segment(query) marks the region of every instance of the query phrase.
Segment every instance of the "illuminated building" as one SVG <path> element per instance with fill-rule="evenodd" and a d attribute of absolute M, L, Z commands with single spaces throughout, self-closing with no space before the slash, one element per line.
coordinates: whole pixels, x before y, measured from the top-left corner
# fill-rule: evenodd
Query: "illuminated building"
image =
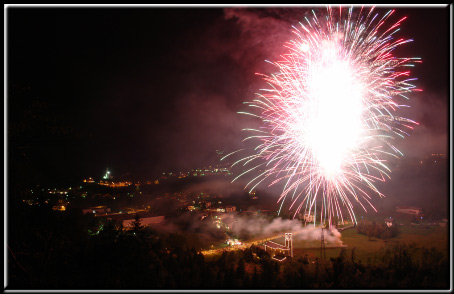
<path fill-rule="evenodd" d="M 289 252 L 290 250 L 289 254 L 290 252 L 290 257 L 293 257 L 293 244 L 292 233 L 285 233 L 285 246 L 290 249 Z"/>
<path fill-rule="evenodd" d="M 110 212 L 110 208 L 108 208 L 105 206 L 98 206 L 96 207 L 90 207 L 82 210 L 83 215 L 84 214 L 88 213 L 99 214 L 105 214 L 109 212 Z"/>
<path fill-rule="evenodd" d="M 276 243 L 272 241 L 268 241 L 264 243 L 265 249 L 265 251 L 269 253 L 272 259 L 274 259 L 278 261 L 283 261 L 289 257 L 293 257 L 293 250 L 292 233 L 285 233 L 285 245 L 283 245 Z"/>
<path fill-rule="evenodd" d="M 388 227 L 394 226 L 395 223 L 393 218 L 390 217 L 390 218 L 385 219 L 385 223 L 387 226 Z"/>
<path fill-rule="evenodd" d="M 67 208 L 63 205 L 54 205 L 52 209 L 56 211 L 65 211 L 66 209 Z"/>
<path fill-rule="evenodd" d="M 59 190 L 53 189 L 55 190 L 51 190 L 50 189 L 49 194 L 54 194 L 67 195 L 68 193 L 68 191 L 60 190 Z"/>
<path fill-rule="evenodd" d="M 404 213 L 408 214 L 421 215 L 422 213 L 422 209 L 417 207 L 401 206 L 396 206 L 396 212 Z"/>
<path fill-rule="evenodd" d="M 125 182 L 115 182 L 101 181 L 100 180 L 99 185 L 109 186 L 108 187 L 114 188 L 127 187 L 131 185 L 132 185 L 132 183 L 127 181 Z"/>

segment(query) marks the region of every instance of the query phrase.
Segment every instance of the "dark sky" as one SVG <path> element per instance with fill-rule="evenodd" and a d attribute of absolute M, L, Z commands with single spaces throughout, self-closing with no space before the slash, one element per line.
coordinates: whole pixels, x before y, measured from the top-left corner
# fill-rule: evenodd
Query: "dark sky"
<path fill-rule="evenodd" d="M 7 9 L 7 85 L 9 166 L 11 175 L 22 174 L 38 175 L 50 181 L 64 178 L 79 180 L 89 176 L 99 178 L 108 166 L 116 176 L 128 175 L 140 179 L 151 179 L 159 172 L 187 170 L 214 163 L 217 149 L 231 151 L 241 148 L 243 135 L 240 129 L 247 124 L 246 119 L 235 113 L 244 109 L 242 101 L 250 101 L 263 83 L 255 73 L 268 73 L 273 69 L 264 60 L 276 60 L 284 51 L 282 44 L 289 39 L 291 26 L 311 12 L 308 8 L 170 8 L 146 7 L 124 8 L 75 8 L 15 7 L 10 5 Z M 398 49 L 395 54 L 422 57 L 423 62 L 415 68 L 412 75 L 420 80 L 416 83 L 424 92 L 412 94 L 406 116 L 421 123 L 410 138 L 396 144 L 407 156 L 418 158 L 434 152 L 448 152 L 449 87 L 449 8 L 419 8 L 399 7 L 388 24 L 405 16 L 400 35 L 415 41 Z"/>

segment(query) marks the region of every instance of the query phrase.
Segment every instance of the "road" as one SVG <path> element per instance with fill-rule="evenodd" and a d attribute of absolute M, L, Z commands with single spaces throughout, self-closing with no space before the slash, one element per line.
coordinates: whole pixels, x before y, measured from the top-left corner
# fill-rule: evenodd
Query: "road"
<path fill-rule="evenodd" d="M 216 249 L 206 250 L 201 251 L 202 254 L 205 255 L 215 254 L 219 254 L 225 251 L 237 250 L 241 250 L 249 248 L 252 245 L 258 245 L 268 241 L 283 237 L 284 237 L 284 233 L 280 233 L 280 234 L 265 238 L 261 239 L 257 239 L 244 243 L 240 245 L 228 246 L 228 247 Z M 294 233 L 291 234 L 295 235 L 299 233 L 298 232 Z"/>

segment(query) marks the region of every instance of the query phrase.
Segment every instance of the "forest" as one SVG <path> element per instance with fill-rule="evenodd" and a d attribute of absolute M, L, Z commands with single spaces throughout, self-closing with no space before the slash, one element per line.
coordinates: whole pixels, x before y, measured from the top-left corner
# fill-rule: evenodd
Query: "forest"
<path fill-rule="evenodd" d="M 253 246 L 244 250 L 227 251 L 214 258 L 208 258 L 187 245 L 184 237 L 177 234 L 162 234 L 141 225 L 140 219 L 136 218 L 133 229 L 127 230 L 110 222 L 102 223 L 92 215 L 84 215 L 78 210 L 68 210 L 63 213 L 46 208 L 25 206 L 18 203 L 9 203 L 15 213 L 10 213 L 8 221 L 7 289 L 447 289 L 449 285 L 449 258 L 444 257 L 442 253 L 434 248 L 417 248 L 413 245 L 403 244 L 389 244 L 364 263 L 355 258 L 355 248 L 343 248 L 337 257 L 327 259 L 316 257 L 301 256 L 282 262 L 274 261 L 261 247 Z"/>

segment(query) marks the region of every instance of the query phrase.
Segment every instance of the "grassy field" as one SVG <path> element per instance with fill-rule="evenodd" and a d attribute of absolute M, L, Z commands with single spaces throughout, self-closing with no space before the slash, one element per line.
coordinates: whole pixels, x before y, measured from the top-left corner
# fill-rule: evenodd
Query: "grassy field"
<path fill-rule="evenodd" d="M 449 248 L 449 232 L 448 227 L 431 227 L 427 228 L 423 227 L 419 227 L 401 226 L 401 234 L 392 240 L 407 244 L 416 243 L 417 247 L 424 247 L 429 248 L 434 247 L 442 252 L 447 255 Z"/>
<path fill-rule="evenodd" d="M 429 248 L 434 247 L 439 250 L 447 257 L 449 245 L 449 234 L 448 227 L 430 227 L 428 228 L 422 227 L 400 226 L 401 233 L 396 237 L 391 239 L 387 242 L 377 238 L 371 238 L 371 240 L 365 235 L 360 234 L 354 229 L 350 229 L 343 232 L 341 239 L 348 252 L 349 257 L 352 249 L 356 247 L 355 255 L 357 260 L 360 260 L 364 263 L 382 248 L 397 243 L 405 244 L 409 245 L 413 244 L 418 248 Z M 300 241 L 294 241 L 294 256 L 297 258 L 306 254 L 313 257 L 320 257 L 320 241 Z M 337 257 L 342 247 L 334 247 L 338 244 L 325 243 L 326 258 Z M 277 239 L 276 242 L 283 244 L 283 240 Z"/>
<path fill-rule="evenodd" d="M 399 235 L 390 239 L 386 242 L 378 238 L 371 238 L 371 240 L 365 235 L 359 234 L 355 228 L 348 229 L 340 233 L 342 244 L 328 242 L 325 234 L 325 251 L 327 259 L 337 257 L 342 247 L 347 248 L 347 256 L 350 257 L 352 248 L 356 248 L 355 253 L 356 260 L 360 260 L 365 264 L 369 258 L 373 259 L 374 255 L 386 246 L 391 246 L 397 243 L 410 245 L 414 244 L 416 248 L 425 248 L 429 249 L 433 247 L 442 252 L 445 257 L 448 257 L 449 251 L 449 227 L 433 226 L 414 226 L 410 225 L 414 216 L 390 212 L 388 213 L 374 214 L 359 216 L 359 221 L 374 221 L 378 223 L 383 223 L 386 218 L 392 217 L 395 219 L 400 231 Z M 299 239 L 296 234 L 293 239 L 294 254 L 294 258 L 303 257 L 307 254 L 310 258 L 320 257 L 320 237 L 311 241 Z M 273 240 L 275 242 L 281 244 L 285 244 L 284 237 L 284 232 L 281 237 Z M 213 242 L 213 241 L 205 240 L 199 243 Z M 416 255 L 420 254 L 422 250 L 416 250 Z M 215 244 L 216 248 L 220 244 Z M 352 225 L 349 222 L 347 226 Z M 196 244 L 200 246 L 205 244 Z"/>

